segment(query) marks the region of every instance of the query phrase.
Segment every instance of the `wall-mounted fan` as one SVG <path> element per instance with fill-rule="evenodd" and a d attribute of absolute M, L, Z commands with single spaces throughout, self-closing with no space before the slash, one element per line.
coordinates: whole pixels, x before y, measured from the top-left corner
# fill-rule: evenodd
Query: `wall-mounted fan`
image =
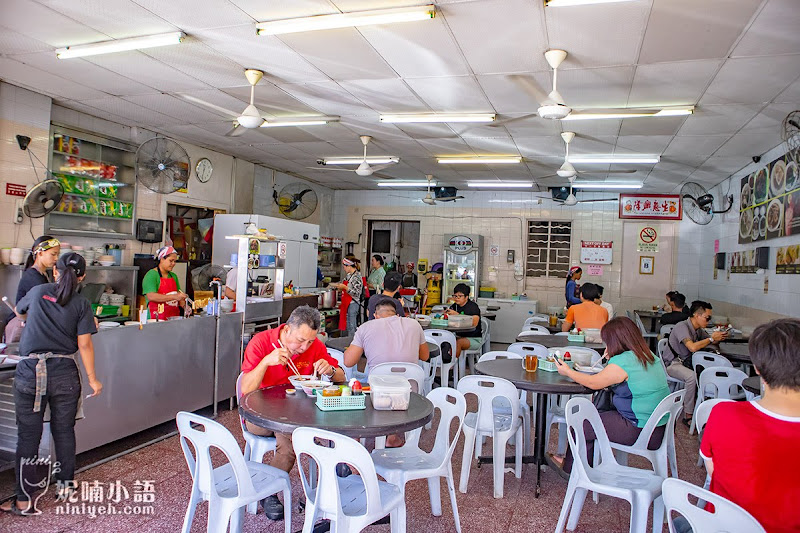
<path fill-rule="evenodd" d="M 273 199 L 278 207 L 281 214 L 291 219 L 300 220 L 309 217 L 316 209 L 318 201 L 316 192 L 308 186 L 300 182 L 296 182 L 283 187 L 280 192 L 273 190 Z"/>
<path fill-rule="evenodd" d="M 211 264 L 206 264 L 191 270 L 191 280 L 194 291 L 206 291 L 211 290 L 211 281 L 218 280 L 222 284 L 226 284 L 226 271 L 222 266 Z"/>
<path fill-rule="evenodd" d="M 453 187 L 437 187 L 432 193 L 431 188 L 432 175 L 426 175 L 428 183 L 426 196 L 422 198 L 422 202 L 428 205 L 434 205 L 438 202 L 446 202 L 464 198 L 463 196 L 457 195 L 457 189 Z"/>
<path fill-rule="evenodd" d="M 63 197 L 65 191 L 60 182 L 55 179 L 49 178 L 39 182 L 34 162 L 34 158 L 38 161 L 41 166 L 45 168 L 45 173 L 52 174 L 33 152 L 27 149 L 31 141 L 31 137 L 20 135 L 16 135 L 17 142 L 21 150 L 27 151 L 30 161 L 38 182 L 37 184 L 28 190 L 24 198 L 22 209 L 24 214 L 31 218 L 40 218 L 51 212 L 58 207 Z"/>
<path fill-rule="evenodd" d="M 139 182 L 152 191 L 163 194 L 168 194 L 187 187 L 191 168 L 188 154 L 178 143 L 171 139 L 164 137 L 156 137 L 146 141 L 139 146 L 136 153 L 136 177 Z"/>
<path fill-rule="evenodd" d="M 684 213 L 694 222 L 700 225 L 705 225 L 710 223 L 714 214 L 721 214 L 726 213 L 732 208 L 733 202 L 733 195 L 726 196 L 724 200 L 727 207 L 721 210 L 713 210 L 714 196 L 708 193 L 706 189 L 700 184 L 693 182 L 687 182 L 682 187 L 680 193 L 682 200 L 682 208 Z"/>
<path fill-rule="evenodd" d="M 794 152 L 796 160 L 800 154 L 800 110 L 795 110 L 788 114 L 782 124 L 782 138 L 787 144 L 789 151 Z"/>

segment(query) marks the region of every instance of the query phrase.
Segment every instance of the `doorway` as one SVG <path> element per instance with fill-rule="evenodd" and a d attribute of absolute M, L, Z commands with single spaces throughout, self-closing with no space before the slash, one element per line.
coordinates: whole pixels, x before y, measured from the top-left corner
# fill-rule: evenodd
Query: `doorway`
<path fill-rule="evenodd" d="M 388 270 L 395 270 L 405 274 L 405 265 L 409 262 L 416 264 L 419 257 L 420 221 L 388 221 L 374 220 L 368 222 L 368 233 L 367 250 L 369 251 L 368 262 L 372 255 L 381 255 L 388 266 Z"/>
<path fill-rule="evenodd" d="M 211 260 L 212 252 L 213 227 L 214 215 L 225 212 L 207 208 L 167 203 L 167 234 L 182 261 L 200 261 L 207 262 Z"/>

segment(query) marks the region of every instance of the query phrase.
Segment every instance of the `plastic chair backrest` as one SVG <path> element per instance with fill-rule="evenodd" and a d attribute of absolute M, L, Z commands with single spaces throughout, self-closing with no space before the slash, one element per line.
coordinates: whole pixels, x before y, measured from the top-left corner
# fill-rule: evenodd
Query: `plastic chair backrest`
<path fill-rule="evenodd" d="M 412 384 L 413 391 L 419 393 L 424 390 L 424 382 L 426 378 L 426 373 L 420 365 L 416 363 L 402 362 L 396 363 L 381 363 L 370 369 L 370 376 L 375 375 L 389 375 L 400 376 L 414 382 L 415 388 Z"/>
<path fill-rule="evenodd" d="M 517 342 L 509 345 L 507 351 L 519 354 L 523 356 L 533 354 L 545 358 L 549 356 L 549 351 L 545 346 L 537 343 L 527 342 Z"/>
<path fill-rule="evenodd" d="M 506 413 L 510 413 L 512 423 L 519 417 L 519 394 L 515 386 L 509 381 L 502 378 L 476 375 L 468 375 L 458 381 L 457 390 L 464 395 L 471 393 L 477 395 L 478 403 L 476 429 L 480 431 L 492 432 L 494 428 L 494 406 L 504 409 Z M 501 406 L 495 403 L 496 398 L 500 400 Z"/>
<path fill-rule="evenodd" d="M 544 315 L 534 315 L 532 316 L 527 318 L 524 323 L 523 327 L 527 326 L 534 323 L 539 323 L 543 322 L 546 323 L 549 321 L 549 317 L 548 317 Z"/>
<path fill-rule="evenodd" d="M 635 323 L 635 317 L 634 317 L 632 312 L 628 310 L 626 310 L 626 314 L 627 318 L 628 318 L 634 321 Z"/>
<path fill-rule="evenodd" d="M 697 351 L 692 356 L 692 366 L 695 372 L 702 372 L 703 369 L 711 367 L 733 367 L 732 363 L 725 357 L 711 352 Z M 701 369 L 698 371 L 698 366 Z"/>
<path fill-rule="evenodd" d="M 713 399 L 709 399 L 704 401 L 697 406 L 694 417 L 694 421 L 699 434 L 702 434 L 704 428 L 707 423 L 712 410 L 717 404 L 724 402 L 730 402 L 734 400 L 723 398 L 717 398 Z"/>
<path fill-rule="evenodd" d="M 520 334 L 521 335 L 533 333 L 545 335 L 549 335 L 550 331 L 545 327 L 541 325 L 537 324 L 526 324 L 523 328 Z"/>
<path fill-rule="evenodd" d="M 466 400 L 463 394 L 457 390 L 449 387 L 439 387 L 429 393 L 426 398 L 433 403 L 434 409 L 440 409 L 440 417 L 433 448 L 431 453 L 442 458 L 440 466 L 450 461 L 461 432 L 466 411 Z M 458 425 L 455 434 L 451 436 L 451 425 L 454 418 L 458 418 Z"/>
<path fill-rule="evenodd" d="M 704 369 L 701 373 L 698 383 L 699 396 L 704 395 L 707 387 L 710 386 L 714 388 L 715 392 L 714 398 L 733 399 L 732 396 L 743 391 L 742 381 L 748 377 L 743 371 L 729 367 L 714 367 L 713 366 Z"/>
<path fill-rule="evenodd" d="M 524 357 L 518 353 L 507 351 L 497 351 L 493 351 L 487 352 L 481 355 L 478 361 L 479 362 L 494 360 L 499 359 L 507 359 L 520 360 Z"/>
<path fill-rule="evenodd" d="M 675 324 L 668 324 L 666 325 L 662 325 L 660 329 L 660 335 L 663 337 L 668 337 L 675 326 Z"/>
<path fill-rule="evenodd" d="M 245 493 L 253 493 L 254 489 L 250 475 L 241 450 L 236 440 L 227 428 L 215 421 L 192 413 L 182 411 L 176 414 L 176 421 L 180 436 L 180 443 L 191 474 L 201 492 L 211 495 L 214 490 L 213 465 L 211 455 L 211 448 L 217 448 L 225 455 L 232 468 L 240 494 Z M 195 452 L 193 456 L 189 444 L 190 442 Z M 195 429 L 192 424 L 201 427 Z"/>
<path fill-rule="evenodd" d="M 665 435 L 658 449 L 664 448 L 668 443 L 667 435 L 674 433 L 675 424 L 678 416 L 683 407 L 683 401 L 686 391 L 682 389 L 672 393 L 665 397 L 656 407 L 642 429 L 636 441 L 633 445 L 643 449 L 647 449 L 649 441 L 659 422 L 666 416 L 668 417 L 665 429 Z"/>
<path fill-rule="evenodd" d="M 237 378 L 236 383 L 236 394 L 237 402 L 239 401 L 242 395 L 241 390 L 241 382 L 245 372 L 241 372 Z M 240 422 L 243 429 L 246 430 L 245 419 L 240 415 Z"/>
<path fill-rule="evenodd" d="M 570 332 L 558 332 L 553 335 L 557 336 L 569 336 L 570 334 Z"/>
<path fill-rule="evenodd" d="M 658 339 L 657 348 L 657 354 L 658 358 L 663 360 L 663 355 L 666 349 L 667 349 L 667 345 L 669 341 L 668 336 L 659 340 Z"/>
<path fill-rule="evenodd" d="M 344 353 L 339 350 L 325 347 L 329 356 L 337 360 L 341 368 L 345 369 L 344 360 Z"/>
<path fill-rule="evenodd" d="M 314 502 L 317 510 L 334 515 L 342 515 L 341 505 L 342 499 L 350 496 L 340 494 L 336 466 L 343 462 L 356 468 L 366 489 L 366 514 L 377 513 L 381 506 L 379 485 L 374 463 L 369 453 L 358 441 L 346 436 L 318 428 L 300 427 L 294 430 L 292 434 L 293 447 L 298 460 L 300 475 L 306 497 Z M 301 455 L 308 455 L 316 464 L 318 475 L 317 484 L 312 486 L 304 469 L 299 467 Z M 316 442 L 320 439 L 330 441 L 330 445 Z"/>
<path fill-rule="evenodd" d="M 585 479 L 589 479 L 589 472 L 600 466 L 612 468 L 619 465 L 609 444 L 609 440 L 601 419 L 597 410 L 590 400 L 584 397 L 573 397 L 567 403 L 564 409 L 567 427 L 567 437 L 574 459 L 573 470 L 579 469 L 571 475 L 577 474 Z M 584 425 L 585 421 L 590 424 L 596 436 L 595 445 L 595 450 L 599 452 L 599 462 L 594 462 L 594 466 L 589 466 L 587 443 L 584 432 Z"/>
<path fill-rule="evenodd" d="M 490 323 L 489 319 L 485 317 L 481 317 L 480 319 L 482 330 L 482 336 L 484 339 L 489 337 L 490 335 Z"/>
<path fill-rule="evenodd" d="M 453 360 L 455 359 L 456 341 L 455 335 L 450 331 L 439 329 L 429 329 L 424 331 L 426 341 L 435 344 L 439 347 L 441 355 L 444 351 L 442 345 L 449 343 Z"/>
<path fill-rule="evenodd" d="M 635 321 L 635 322 L 640 331 L 643 335 L 647 333 L 649 333 L 648 332 L 645 327 L 641 318 L 638 314 L 639 313 L 633 313 Z"/>
<path fill-rule="evenodd" d="M 764 533 L 764 529 L 753 516 L 740 506 L 716 494 L 677 478 L 667 478 L 662 485 L 662 494 L 670 532 L 676 533 L 673 515 L 673 510 L 686 519 L 694 532 L 713 532 L 734 531 L 752 533 Z M 699 507 L 690 501 L 689 496 L 708 502 L 713 505 L 713 511 L 708 511 L 707 506 Z"/>

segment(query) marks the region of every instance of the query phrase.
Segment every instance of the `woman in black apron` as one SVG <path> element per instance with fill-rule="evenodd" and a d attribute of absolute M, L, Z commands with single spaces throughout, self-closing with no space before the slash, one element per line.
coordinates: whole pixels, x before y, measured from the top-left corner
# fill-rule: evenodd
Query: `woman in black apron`
<path fill-rule="evenodd" d="M 14 382 L 14 398 L 18 436 L 15 467 L 16 481 L 16 499 L 1 505 L 0 510 L 17 514 L 35 513 L 31 503 L 32 492 L 46 487 L 36 485 L 40 476 L 38 467 L 30 465 L 45 459 L 37 457 L 45 419 L 45 409 L 49 406 L 51 431 L 59 466 L 53 470 L 61 488 L 72 486 L 75 467 L 75 440 L 74 427 L 76 416 L 81 416 L 80 411 L 82 396 L 80 374 L 75 357 L 79 351 L 94 396 L 100 394 L 103 385 L 95 378 L 94 353 L 91 335 L 97 332 L 91 306 L 87 299 L 76 291 L 85 274 L 86 267 L 85 258 L 71 251 L 61 257 L 54 268 L 56 283 L 40 285 L 31 289 L 21 301 L 17 302 L 16 312 L 26 323 L 20 344 L 20 356 L 24 358 L 17 365 Z"/>

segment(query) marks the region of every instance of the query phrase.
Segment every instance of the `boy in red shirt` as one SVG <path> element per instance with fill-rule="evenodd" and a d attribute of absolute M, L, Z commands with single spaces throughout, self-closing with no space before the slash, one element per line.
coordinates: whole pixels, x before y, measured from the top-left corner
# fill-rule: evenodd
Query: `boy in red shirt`
<path fill-rule="evenodd" d="M 711 479 L 711 491 L 737 504 L 754 516 L 769 533 L 800 532 L 800 457 L 797 453 L 800 439 L 800 319 L 781 319 L 759 326 L 750 338 L 749 347 L 751 359 L 762 380 L 763 394 L 760 400 L 749 402 L 724 402 L 714 407 L 704 431 L 701 452 Z"/>
<path fill-rule="evenodd" d="M 241 394 L 243 395 L 260 388 L 289 383 L 288 377 L 294 374 L 285 365 L 290 358 L 302 375 L 311 375 L 314 371 L 321 376 L 328 376 L 334 382 L 346 381 L 344 371 L 338 366 L 338 362 L 329 356 L 323 343 L 316 337 L 320 324 L 320 315 L 317 309 L 306 306 L 300 306 L 293 311 L 286 323 L 275 329 L 264 331 L 253 337 L 246 349 L 242 366 Z M 290 472 L 296 462 L 290 434 L 277 434 L 246 422 L 247 430 L 254 434 L 264 436 L 275 436 L 277 441 L 276 451 L 270 465 L 286 472 Z M 280 520 L 284 517 L 283 506 L 275 494 L 264 500 L 263 504 L 266 516 L 273 520 Z"/>

